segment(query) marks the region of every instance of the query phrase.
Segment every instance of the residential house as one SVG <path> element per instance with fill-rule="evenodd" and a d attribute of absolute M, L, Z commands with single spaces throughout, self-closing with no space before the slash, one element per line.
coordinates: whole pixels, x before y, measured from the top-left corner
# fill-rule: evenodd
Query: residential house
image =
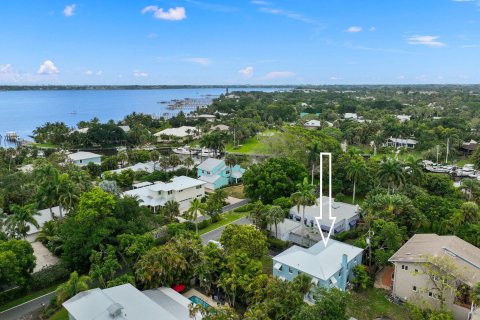
<path fill-rule="evenodd" d="M 154 320 L 158 319 L 167 320 L 190 320 L 189 309 L 189 305 L 193 302 L 170 288 L 163 287 L 158 289 L 141 292 L 130 284 L 125 284 L 118 286 L 104 289 L 96 288 L 79 293 L 62 304 L 67 311 L 70 320 L 109 320 L 114 319 L 137 320 Z M 197 314 L 194 319 L 202 319 L 201 315 Z"/>
<path fill-rule="evenodd" d="M 217 116 L 213 114 L 198 114 L 200 115 L 194 114 L 190 114 L 192 115 L 188 115 L 188 118 L 192 119 L 196 119 L 196 120 L 200 119 L 204 119 L 209 122 L 214 122 L 217 118 Z"/>
<path fill-rule="evenodd" d="M 359 118 L 357 114 L 355 113 L 345 113 L 343 118 L 346 120 L 358 120 Z"/>
<path fill-rule="evenodd" d="M 219 125 L 214 125 L 216 126 L 211 127 L 210 131 L 212 132 L 213 131 L 227 131 L 231 128 L 229 126 L 222 124 L 217 124 Z"/>
<path fill-rule="evenodd" d="M 90 152 L 89 152 L 79 151 L 81 152 L 72 153 L 67 155 L 68 159 L 76 165 L 82 167 L 88 165 L 89 163 L 93 163 L 99 165 L 101 164 L 101 155 Z"/>
<path fill-rule="evenodd" d="M 428 272 L 429 268 L 433 267 L 434 257 L 448 259 L 456 271 L 452 275 L 455 279 L 455 283 L 449 284 L 457 287 L 458 292 L 463 292 L 464 296 L 449 291 L 446 296 L 446 306 L 453 314 L 456 320 L 469 320 L 469 315 L 471 304 L 469 294 L 471 287 L 480 282 L 480 249 L 455 236 L 441 236 L 434 234 L 416 234 L 405 243 L 388 261 L 394 264 L 393 295 L 404 301 L 421 304 L 425 303 L 434 308 L 438 308 L 440 304 L 436 283 L 437 279 Z"/>
<path fill-rule="evenodd" d="M 338 241 L 330 239 L 326 246 L 322 241 L 307 249 L 295 245 L 284 251 L 273 258 L 273 275 L 284 281 L 291 281 L 300 274 L 304 274 L 312 278 L 313 287 L 336 288 L 342 290 L 346 290 L 347 285 L 353 278 L 353 268 L 362 263 L 363 249 Z M 310 292 L 306 297 L 307 300 L 313 300 Z"/>
<path fill-rule="evenodd" d="M 468 142 L 463 142 L 459 149 L 465 156 L 470 155 L 477 149 L 478 145 L 478 143 L 474 140 L 473 139 Z"/>
<path fill-rule="evenodd" d="M 126 125 L 119 125 L 121 126 L 117 126 L 125 132 L 125 133 L 129 133 L 131 130 L 130 126 Z"/>
<path fill-rule="evenodd" d="M 409 121 L 411 120 L 411 116 L 409 115 L 396 115 L 396 119 L 403 123 L 404 122 Z"/>
<path fill-rule="evenodd" d="M 191 200 L 197 198 L 202 198 L 205 194 L 205 190 L 204 186 L 206 182 L 185 176 L 173 177 L 169 182 L 157 182 L 153 184 L 140 187 L 124 192 L 122 196 L 129 196 L 137 198 L 140 206 L 146 206 L 151 208 L 155 211 L 167 202 L 171 200 L 178 202 L 182 206 L 188 205 Z"/>
<path fill-rule="evenodd" d="M 158 141 L 167 141 L 173 139 L 180 139 L 194 138 L 198 136 L 198 129 L 194 127 L 188 126 L 181 126 L 183 127 L 175 128 L 168 128 L 154 134 L 154 136 L 156 136 Z"/>
<path fill-rule="evenodd" d="M 310 120 L 306 122 L 305 122 L 303 126 L 308 129 L 320 129 L 322 125 L 321 126 L 321 121 L 317 120 Z"/>
<path fill-rule="evenodd" d="M 415 147 L 418 142 L 418 141 L 413 139 L 409 139 L 395 138 L 391 137 L 387 139 L 387 140 L 384 144 L 384 146 L 391 146 L 396 148 L 400 148 L 403 147 L 412 149 L 415 148 Z"/>
<path fill-rule="evenodd" d="M 205 187 L 211 190 L 215 190 L 220 188 L 229 184 L 230 176 L 233 182 L 237 183 L 242 177 L 245 169 L 241 168 L 238 164 L 230 168 L 230 167 L 226 165 L 224 160 L 212 158 L 208 158 L 200 164 L 197 168 L 197 175 L 198 179 L 206 182 Z"/>
<path fill-rule="evenodd" d="M 331 201 L 331 208 L 332 216 L 337 217 L 331 234 L 336 234 L 345 231 L 347 231 L 355 227 L 359 218 L 359 206 L 341 202 Z M 277 237 L 285 241 L 290 241 L 298 244 L 305 245 L 305 239 L 301 238 L 303 207 L 298 210 L 297 206 L 290 208 L 288 219 L 277 225 Z M 307 228 L 306 229 L 310 243 L 315 243 L 321 240 L 321 236 L 315 218 L 320 217 L 320 197 L 315 205 L 305 207 L 305 217 L 303 223 Z M 328 235 L 332 222 L 328 219 L 330 202 L 328 196 L 323 196 L 322 200 L 323 212 L 323 219 L 319 221 L 323 233 Z M 275 228 L 271 228 L 272 236 L 275 232 Z"/>

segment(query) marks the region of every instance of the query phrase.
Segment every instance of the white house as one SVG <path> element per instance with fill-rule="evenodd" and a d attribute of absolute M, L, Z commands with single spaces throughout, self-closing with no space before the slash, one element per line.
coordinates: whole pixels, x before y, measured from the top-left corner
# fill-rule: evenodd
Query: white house
<path fill-rule="evenodd" d="M 119 125 L 121 126 L 117 126 L 125 132 L 125 133 L 129 133 L 131 130 L 130 126 L 126 125 Z"/>
<path fill-rule="evenodd" d="M 204 197 L 205 193 L 205 187 L 204 189 L 205 182 L 185 176 L 178 176 L 180 177 L 175 177 L 167 183 L 161 182 L 156 182 L 156 183 L 124 192 L 122 196 L 129 196 L 137 198 L 140 206 L 145 206 L 153 208 L 155 212 L 157 208 L 163 206 L 167 202 L 171 200 L 178 202 L 182 206 L 186 206 L 192 199 Z"/>
<path fill-rule="evenodd" d="M 317 129 L 321 128 L 321 121 L 312 119 L 314 120 L 310 120 L 306 122 L 305 122 L 303 126 L 308 129 Z"/>
<path fill-rule="evenodd" d="M 397 148 L 405 147 L 407 148 L 414 149 L 418 141 L 413 139 L 408 139 L 396 138 L 390 137 L 390 139 L 389 137 L 384 145 L 387 146 L 391 146 Z"/>
<path fill-rule="evenodd" d="M 96 288 L 81 292 L 76 295 L 62 304 L 68 312 L 70 320 L 110 320 L 114 319 L 137 320 L 154 320 L 158 319 L 167 320 L 190 320 L 189 307 L 192 301 L 170 288 L 163 287 L 153 290 L 149 290 L 142 292 L 137 289 L 130 284 L 126 284 L 118 286 L 104 289 Z M 195 319 L 200 319 L 203 317 L 199 314 L 195 314 Z"/>
<path fill-rule="evenodd" d="M 90 152 L 89 152 L 79 151 L 81 152 L 72 153 L 67 155 L 68 159 L 76 165 L 82 167 L 88 165 L 89 163 L 93 163 L 99 165 L 101 164 L 101 155 Z"/>
<path fill-rule="evenodd" d="M 343 118 L 346 120 L 357 120 L 359 118 L 357 114 L 355 113 L 345 113 Z"/>
<path fill-rule="evenodd" d="M 156 136 L 158 141 L 166 140 L 162 138 L 167 136 L 167 140 L 172 137 L 175 138 L 181 138 L 194 137 L 198 130 L 197 128 L 189 126 L 181 126 L 183 127 L 175 128 L 168 128 L 154 134 L 154 136 Z"/>
<path fill-rule="evenodd" d="M 404 122 L 409 121 L 411 120 L 411 116 L 409 115 L 396 115 L 396 119 L 400 121 L 400 122 Z"/>

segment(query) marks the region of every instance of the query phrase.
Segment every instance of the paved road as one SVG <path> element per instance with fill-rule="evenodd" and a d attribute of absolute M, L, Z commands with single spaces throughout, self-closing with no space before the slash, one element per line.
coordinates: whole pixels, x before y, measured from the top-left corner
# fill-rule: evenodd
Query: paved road
<path fill-rule="evenodd" d="M 248 199 L 244 199 L 234 204 L 227 205 L 222 208 L 222 212 L 224 213 L 225 212 L 231 211 L 244 205 L 250 202 L 252 200 Z"/>
<path fill-rule="evenodd" d="M 203 244 L 207 244 L 209 240 L 213 240 L 217 241 L 219 240 L 222 233 L 226 226 L 227 225 L 220 227 L 202 235 L 201 234 L 202 242 Z M 250 224 L 251 222 L 245 217 L 238 220 L 232 222 L 231 224 L 246 225 Z"/>
<path fill-rule="evenodd" d="M 25 303 L 12 308 L 0 313 L 0 319 L 3 320 L 33 319 L 29 315 L 42 309 L 43 305 L 49 305 L 51 298 L 55 296 L 55 292 L 52 292 Z"/>

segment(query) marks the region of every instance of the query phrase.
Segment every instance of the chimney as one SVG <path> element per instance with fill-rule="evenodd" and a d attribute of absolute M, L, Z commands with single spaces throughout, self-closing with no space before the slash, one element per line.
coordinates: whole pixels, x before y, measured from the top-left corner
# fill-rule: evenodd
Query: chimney
<path fill-rule="evenodd" d="M 346 288 L 347 276 L 349 272 L 348 267 L 348 258 L 346 254 L 343 254 L 342 257 L 342 271 L 340 279 L 340 288 L 343 290 L 347 289 Z"/>

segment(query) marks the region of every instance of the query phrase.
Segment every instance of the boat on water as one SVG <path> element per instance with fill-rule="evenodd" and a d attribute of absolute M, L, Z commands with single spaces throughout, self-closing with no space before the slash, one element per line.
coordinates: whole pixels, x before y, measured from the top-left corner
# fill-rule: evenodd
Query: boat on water
<path fill-rule="evenodd" d="M 205 157 L 214 157 L 215 155 L 215 151 L 211 149 L 206 148 L 202 148 L 199 154 L 200 156 Z M 218 150 L 217 153 L 218 155 Z"/>
<path fill-rule="evenodd" d="M 172 151 L 177 154 L 188 155 L 198 154 L 199 152 L 199 150 L 195 149 L 192 148 L 187 145 L 184 145 L 186 146 L 175 148 L 173 148 Z"/>

